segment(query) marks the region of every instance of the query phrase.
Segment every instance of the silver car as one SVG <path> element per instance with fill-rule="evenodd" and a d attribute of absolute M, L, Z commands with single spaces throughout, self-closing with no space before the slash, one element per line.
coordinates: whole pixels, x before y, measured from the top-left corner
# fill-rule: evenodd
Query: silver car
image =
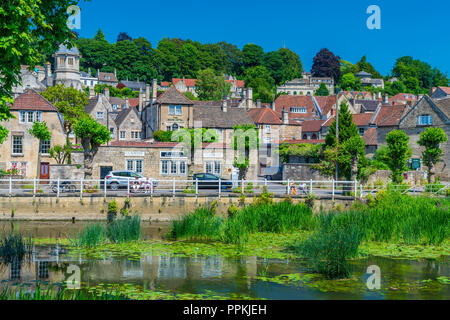
<path fill-rule="evenodd" d="M 132 171 L 125 170 L 121 171 L 112 171 L 107 174 L 105 178 L 108 187 L 113 190 L 116 190 L 120 188 L 127 188 L 128 184 L 130 182 L 130 188 L 137 179 L 142 185 L 142 189 L 144 186 L 144 184 L 147 180 L 147 178 L 140 174 Z M 157 181 L 152 178 L 148 178 L 151 183 L 153 184 L 153 188 L 157 187 Z"/>

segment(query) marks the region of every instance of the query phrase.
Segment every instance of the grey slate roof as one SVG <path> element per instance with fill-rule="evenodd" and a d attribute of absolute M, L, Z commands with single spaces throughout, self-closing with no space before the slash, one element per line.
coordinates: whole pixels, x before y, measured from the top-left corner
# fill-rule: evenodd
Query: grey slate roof
<path fill-rule="evenodd" d="M 116 122 L 117 126 L 120 126 L 123 122 L 128 116 L 131 112 L 135 112 L 139 119 L 139 115 L 135 107 L 131 107 L 126 109 L 125 109 L 120 112 L 117 116 L 115 120 L 115 124 Z"/>
<path fill-rule="evenodd" d="M 365 111 L 368 112 L 375 112 L 377 108 L 381 103 L 380 101 L 376 100 L 354 100 L 353 104 L 361 104 Z"/>
<path fill-rule="evenodd" d="M 217 100 L 213 101 L 195 101 L 196 106 L 197 105 L 208 106 L 212 106 L 221 107 L 224 100 Z M 226 99 L 228 108 L 229 107 L 235 107 L 239 106 L 240 102 L 241 102 L 241 98 L 236 98 L 234 99 Z"/>
<path fill-rule="evenodd" d="M 59 47 L 58 52 L 57 50 L 56 54 L 68 54 L 79 55 L 79 50 L 74 45 L 71 49 L 67 49 L 69 48 L 64 44 L 61 44 Z"/>
<path fill-rule="evenodd" d="M 118 81 L 114 73 L 98 72 L 98 77 L 99 81 L 112 82 L 118 82 Z M 109 76 L 109 79 L 106 79 L 106 76 Z"/>
<path fill-rule="evenodd" d="M 128 88 L 132 90 L 139 91 L 139 89 L 145 90 L 146 88 L 146 84 L 143 82 L 131 81 L 125 80 L 120 82 Z"/>
<path fill-rule="evenodd" d="M 85 108 L 85 112 L 89 114 L 90 114 L 97 104 L 98 102 L 98 96 L 97 96 L 93 98 L 91 98 L 89 99 L 89 103 Z"/>
<path fill-rule="evenodd" d="M 162 94 L 157 98 L 157 103 L 164 104 L 176 104 L 189 105 L 193 105 L 193 102 L 189 99 L 185 97 L 182 93 L 173 86 L 171 86 Z"/>
<path fill-rule="evenodd" d="M 369 73 L 364 71 L 362 71 L 358 73 L 357 72 L 356 76 L 371 76 L 373 75 Z"/>
<path fill-rule="evenodd" d="M 202 121 L 202 127 L 207 128 L 220 128 L 227 129 L 232 128 L 236 125 L 245 124 L 254 124 L 254 122 L 250 116 L 245 108 L 232 108 L 228 107 L 226 112 L 222 111 L 221 107 L 210 106 L 194 105 L 194 121 Z"/>
<path fill-rule="evenodd" d="M 450 98 L 444 98 L 446 99 L 441 99 L 437 100 L 433 99 L 433 101 L 438 107 L 445 115 L 449 120 L 450 118 Z"/>

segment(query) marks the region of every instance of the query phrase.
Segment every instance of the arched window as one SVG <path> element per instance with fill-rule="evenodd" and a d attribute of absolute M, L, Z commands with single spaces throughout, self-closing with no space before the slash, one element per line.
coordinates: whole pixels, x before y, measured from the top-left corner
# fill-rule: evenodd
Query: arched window
<path fill-rule="evenodd" d="M 172 131 L 176 131 L 180 128 L 179 127 L 176 123 L 172 125 Z"/>

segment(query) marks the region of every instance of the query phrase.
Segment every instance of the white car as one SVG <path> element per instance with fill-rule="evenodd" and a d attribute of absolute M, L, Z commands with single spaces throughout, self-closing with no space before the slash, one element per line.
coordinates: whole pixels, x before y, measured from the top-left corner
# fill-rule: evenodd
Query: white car
<path fill-rule="evenodd" d="M 130 182 L 130 189 L 136 180 L 140 182 L 140 188 L 144 188 L 144 184 L 148 179 L 142 175 L 138 173 L 131 171 L 123 170 L 125 171 L 113 171 L 109 172 L 106 176 L 106 180 L 107 186 L 113 190 L 116 190 L 120 188 L 127 188 L 128 182 Z M 152 178 L 148 178 L 149 181 L 153 184 L 153 188 L 157 187 L 158 184 L 156 180 Z"/>

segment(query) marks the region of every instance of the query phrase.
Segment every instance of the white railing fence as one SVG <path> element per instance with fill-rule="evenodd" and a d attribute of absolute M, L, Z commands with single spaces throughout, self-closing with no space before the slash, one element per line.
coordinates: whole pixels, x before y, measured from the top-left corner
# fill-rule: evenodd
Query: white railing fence
<path fill-rule="evenodd" d="M 220 197 L 244 194 L 249 195 L 258 195 L 265 190 L 279 196 L 285 196 L 302 197 L 311 194 L 320 197 L 348 196 L 355 198 L 362 198 L 386 188 L 384 187 L 367 187 L 357 181 L 311 180 L 289 180 L 283 181 L 261 180 L 181 180 L 175 179 L 143 181 L 130 178 L 117 180 L 103 179 L 92 180 L 76 179 L 24 179 L 2 178 L 0 182 L 0 196 L 50 196 L 54 197 L 75 196 L 102 196 L 106 197 L 113 196 L 158 196 L 203 195 Z M 401 185 L 393 187 L 404 193 L 423 193 L 440 194 L 448 188 L 448 186 L 428 185 L 424 187 L 410 187 Z"/>

